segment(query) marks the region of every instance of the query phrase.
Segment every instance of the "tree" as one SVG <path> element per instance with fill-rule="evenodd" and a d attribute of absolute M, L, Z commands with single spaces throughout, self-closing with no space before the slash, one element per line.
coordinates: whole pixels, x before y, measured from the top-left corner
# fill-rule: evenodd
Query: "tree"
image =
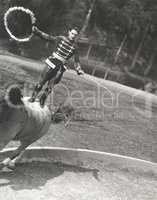
<path fill-rule="evenodd" d="M 80 33 L 82 36 L 85 32 L 85 31 L 87 28 L 88 27 L 92 12 L 94 8 L 94 6 L 96 2 L 96 0 L 92 0 L 94 1 L 90 2 L 90 6 L 86 15 L 86 18 L 85 19 L 82 27 Z"/>

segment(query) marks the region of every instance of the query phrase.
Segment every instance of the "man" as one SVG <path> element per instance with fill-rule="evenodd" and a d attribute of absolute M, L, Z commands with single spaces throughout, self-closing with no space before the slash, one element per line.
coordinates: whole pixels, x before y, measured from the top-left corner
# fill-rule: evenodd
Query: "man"
<path fill-rule="evenodd" d="M 50 85 L 53 78 L 53 85 L 58 84 L 62 78 L 63 74 L 66 70 L 65 64 L 73 55 L 74 57 L 75 65 L 75 69 L 78 75 L 80 75 L 84 74 L 83 70 L 81 68 L 79 59 L 78 48 L 76 42 L 76 37 L 78 36 L 78 32 L 77 28 L 73 28 L 68 31 L 68 36 L 55 36 L 49 35 L 45 33 L 40 30 L 35 26 L 33 28 L 33 32 L 40 37 L 47 40 L 56 42 L 56 45 L 54 51 L 53 51 L 51 56 L 50 56 L 45 60 L 46 66 L 42 75 L 41 79 L 37 85 L 35 87 L 32 96 L 29 101 L 34 102 L 38 94 L 41 90 L 45 83 L 49 83 L 47 87 L 40 98 L 40 102 L 41 106 L 43 106 L 48 95 L 51 91 L 51 87 Z"/>

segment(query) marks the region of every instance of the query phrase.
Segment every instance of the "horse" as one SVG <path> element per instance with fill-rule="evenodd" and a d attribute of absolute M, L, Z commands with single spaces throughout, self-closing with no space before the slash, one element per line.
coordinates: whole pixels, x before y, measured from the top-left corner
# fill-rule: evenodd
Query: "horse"
<path fill-rule="evenodd" d="M 19 147 L 15 150 L 12 153 L 9 157 L 0 162 L 0 167 L 1 169 L 6 166 L 9 168 L 14 169 L 17 162 L 21 157 L 27 147 L 47 133 L 51 123 L 51 111 L 47 106 L 41 107 L 40 106 L 39 102 L 29 103 L 29 97 L 22 97 L 21 89 L 16 85 L 10 87 L 6 90 L 0 90 L 0 151 L 4 149 L 4 148 L 9 142 L 13 140 L 15 141 L 19 141 L 20 143 Z"/>

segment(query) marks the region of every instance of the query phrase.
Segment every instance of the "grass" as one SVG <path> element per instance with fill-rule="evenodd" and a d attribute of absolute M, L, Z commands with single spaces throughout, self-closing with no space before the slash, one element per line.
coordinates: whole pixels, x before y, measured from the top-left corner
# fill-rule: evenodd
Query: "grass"
<path fill-rule="evenodd" d="M 139 94 L 134 96 L 137 91 L 130 88 L 124 88 L 120 85 L 113 82 L 103 80 L 86 75 L 84 77 L 76 75 L 73 71 L 70 71 L 65 73 L 61 83 L 54 89 L 53 98 L 53 108 L 56 108 L 63 103 L 67 108 L 72 107 L 74 112 L 71 118 L 67 124 L 64 123 L 52 124 L 47 134 L 35 143 L 32 145 L 47 146 L 57 146 L 89 149 L 109 152 L 148 160 L 157 162 L 157 136 L 156 132 L 157 128 L 157 107 L 153 96 L 142 95 Z M 17 82 L 22 79 L 28 82 L 34 83 L 38 80 L 39 74 L 33 74 L 30 70 L 26 72 L 23 68 L 19 68 L 21 63 L 19 58 L 19 63 L 13 64 L 13 62 L 0 60 L 1 78 L 1 85 L 10 81 Z M 151 106 L 149 106 L 144 102 L 153 102 Z M 15 144 L 10 142 L 9 146 L 13 146 Z M 150 96 L 152 101 L 148 101 Z M 150 113 L 149 109 L 153 109 Z"/>

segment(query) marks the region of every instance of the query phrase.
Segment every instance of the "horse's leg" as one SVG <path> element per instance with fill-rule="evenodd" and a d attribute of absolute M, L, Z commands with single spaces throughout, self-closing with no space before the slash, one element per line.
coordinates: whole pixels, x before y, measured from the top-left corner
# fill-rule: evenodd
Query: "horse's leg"
<path fill-rule="evenodd" d="M 7 144 L 8 142 L 4 143 L 0 143 L 0 151 L 4 149 L 4 148 Z M 0 168 L 1 170 L 4 166 L 3 162 L 0 162 Z"/>
<path fill-rule="evenodd" d="M 21 142 L 20 146 L 12 153 L 12 155 L 2 161 L 3 166 L 5 166 L 9 168 L 14 169 L 15 167 L 15 165 L 19 159 L 20 159 L 24 152 L 26 148 L 30 143 L 25 142 Z"/>

